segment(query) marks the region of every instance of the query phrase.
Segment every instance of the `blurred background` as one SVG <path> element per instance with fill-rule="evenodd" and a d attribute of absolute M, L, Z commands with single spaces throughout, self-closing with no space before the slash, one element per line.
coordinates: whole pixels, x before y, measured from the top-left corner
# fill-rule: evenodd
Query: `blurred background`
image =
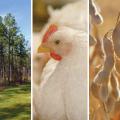
<path fill-rule="evenodd" d="M 54 8 L 60 8 L 64 5 L 68 3 L 73 2 L 80 1 L 78 0 L 33 0 L 33 31 L 35 32 L 39 32 L 43 26 L 47 21 L 49 17 L 49 15 L 47 9 L 49 5 L 53 7 Z"/>

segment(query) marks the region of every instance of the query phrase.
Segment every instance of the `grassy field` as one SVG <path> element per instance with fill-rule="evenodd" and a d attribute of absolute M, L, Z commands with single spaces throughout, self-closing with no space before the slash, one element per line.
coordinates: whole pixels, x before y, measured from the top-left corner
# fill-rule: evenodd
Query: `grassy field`
<path fill-rule="evenodd" d="M 32 119 L 30 118 L 31 114 L 31 109 L 30 105 L 31 107 L 30 101 L 31 103 L 30 96 L 30 85 L 20 85 L 22 86 L 10 87 L 9 87 L 1 91 L 0 92 L 0 120 L 28 120 Z"/>

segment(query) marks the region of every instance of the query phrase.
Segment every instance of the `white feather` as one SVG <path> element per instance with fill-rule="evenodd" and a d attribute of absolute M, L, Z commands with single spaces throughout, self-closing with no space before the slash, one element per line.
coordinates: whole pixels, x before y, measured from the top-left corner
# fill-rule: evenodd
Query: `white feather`
<path fill-rule="evenodd" d="M 87 58 L 87 48 L 88 50 L 87 44 L 88 46 L 87 39 L 87 35 L 84 33 L 79 32 L 81 33 L 74 36 L 74 43 L 75 47 L 71 53 L 71 54 L 61 61 L 58 64 L 56 68 L 50 77 L 42 82 L 40 86 L 38 91 L 37 98 L 35 101 L 37 105 L 37 109 L 39 113 L 40 120 L 87 120 L 87 74 L 88 76 L 87 69 L 87 63 L 88 65 Z"/>

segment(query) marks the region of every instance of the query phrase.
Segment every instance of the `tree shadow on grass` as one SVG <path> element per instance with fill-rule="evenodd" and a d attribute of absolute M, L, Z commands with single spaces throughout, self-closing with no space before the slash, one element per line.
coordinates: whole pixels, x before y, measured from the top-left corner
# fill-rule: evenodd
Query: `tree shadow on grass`
<path fill-rule="evenodd" d="M 11 98 L 11 97 L 16 95 L 17 94 L 29 94 L 31 90 L 30 84 L 26 85 L 22 85 L 14 87 L 9 87 L 5 89 L 2 91 L 0 91 L 0 95 L 4 97 L 1 98 L 0 96 L 0 102 L 2 100 Z"/>
<path fill-rule="evenodd" d="M 9 108 L 8 107 L 4 108 L 1 109 L 0 107 L 0 120 L 11 120 L 16 118 L 17 116 L 21 115 L 24 117 L 19 119 L 20 120 L 30 120 L 30 116 L 31 112 L 30 108 L 30 104 L 21 104 L 23 105 L 19 104 L 16 104 L 16 105 Z"/>
<path fill-rule="evenodd" d="M 0 103 L 2 106 L 2 107 L 0 106 L 0 120 L 30 120 L 31 108 L 30 102 L 29 98 L 27 99 L 25 98 L 29 97 L 31 88 L 30 85 L 19 85 L 21 86 L 9 87 L 0 92 Z M 22 102 L 20 101 L 19 103 L 19 96 L 21 101 L 21 97 L 22 98 Z"/>

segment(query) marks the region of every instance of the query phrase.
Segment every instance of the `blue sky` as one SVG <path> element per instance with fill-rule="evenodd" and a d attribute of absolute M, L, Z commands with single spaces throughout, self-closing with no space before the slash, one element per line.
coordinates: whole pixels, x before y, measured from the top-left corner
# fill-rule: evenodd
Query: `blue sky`
<path fill-rule="evenodd" d="M 21 31 L 24 35 L 27 41 L 28 39 L 30 43 L 31 37 L 31 0 L 0 0 L 0 16 L 4 16 L 8 13 L 12 13 L 13 16 L 15 16 L 18 26 L 19 26 Z"/>

